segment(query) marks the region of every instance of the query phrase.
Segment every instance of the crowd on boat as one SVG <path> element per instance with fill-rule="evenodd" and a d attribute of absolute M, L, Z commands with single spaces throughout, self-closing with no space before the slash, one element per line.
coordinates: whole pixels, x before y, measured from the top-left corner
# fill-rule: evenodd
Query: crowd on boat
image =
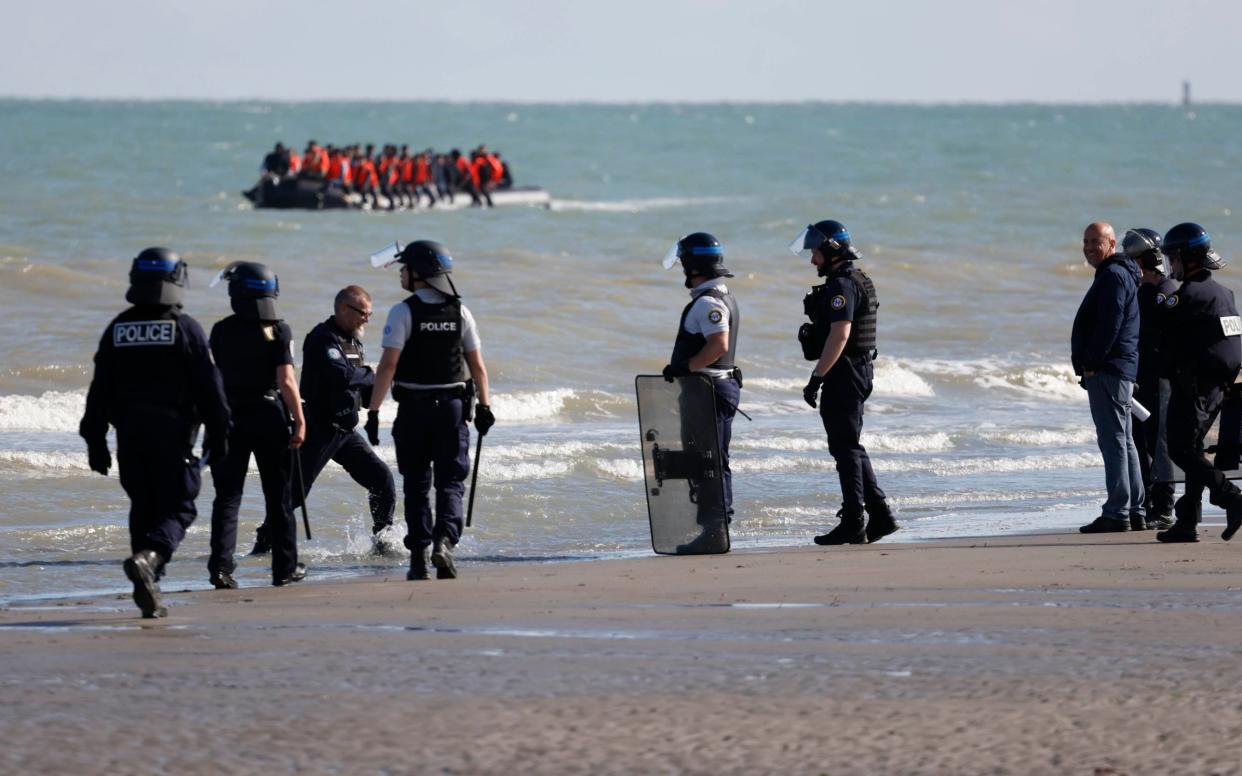
<path fill-rule="evenodd" d="M 321 145 L 311 139 L 301 153 L 279 141 L 262 162 L 261 182 L 279 183 L 291 179 L 303 182 L 320 182 L 324 193 L 359 194 L 365 203 L 378 208 L 381 196 L 386 197 L 388 209 L 417 207 L 425 199 L 425 207 L 434 207 L 440 199 L 451 203 L 458 194 L 469 195 L 473 206 L 492 206 L 490 191 L 511 188 L 513 181 L 509 166 L 499 153 L 481 144 L 466 155 L 456 148 L 445 154 L 430 148 L 412 153 L 407 145 L 385 144 L 377 154 L 375 144 L 355 144 L 347 146 Z"/>

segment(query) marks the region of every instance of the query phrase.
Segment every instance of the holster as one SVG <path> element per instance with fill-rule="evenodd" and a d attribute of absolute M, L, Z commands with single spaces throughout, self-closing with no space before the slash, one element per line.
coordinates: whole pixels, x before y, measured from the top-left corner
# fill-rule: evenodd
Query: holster
<path fill-rule="evenodd" d="M 473 378 L 466 381 L 463 398 L 463 421 L 468 422 L 472 421 L 474 417 L 474 409 L 477 392 Z"/>

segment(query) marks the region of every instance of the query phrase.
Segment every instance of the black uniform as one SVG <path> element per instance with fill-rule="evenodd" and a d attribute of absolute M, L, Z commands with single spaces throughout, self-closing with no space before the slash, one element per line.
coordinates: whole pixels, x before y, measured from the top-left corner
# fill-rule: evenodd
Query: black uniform
<path fill-rule="evenodd" d="M 117 428 L 117 457 L 121 484 L 132 502 L 128 521 L 132 553 L 153 549 L 166 561 L 171 558 L 197 514 L 194 502 L 201 486 L 199 463 L 192 449 L 201 421 L 211 434 L 228 434 L 231 419 L 218 372 L 211 360 L 206 336 L 198 323 L 175 306 L 138 305 L 121 313 L 105 329 L 95 356 L 95 369 L 79 434 L 89 442 L 103 443 L 110 423 Z"/>
<path fill-rule="evenodd" d="M 272 549 L 273 580 L 289 579 L 297 565 L 296 524 L 293 518 L 290 475 L 292 466 L 289 417 L 275 382 L 276 367 L 293 363 L 292 332 L 284 321 L 264 321 L 233 315 L 218 322 L 211 331 L 210 346 L 221 373 L 234 420 L 227 458 L 210 462 L 216 491 L 212 515 L 211 555 L 207 566 L 212 574 L 233 573 L 238 515 L 251 452 L 259 469 L 266 506 L 265 524 Z"/>
<path fill-rule="evenodd" d="M 1208 270 L 1199 270 L 1185 280 L 1177 291 L 1165 300 L 1164 354 L 1167 374 L 1172 387 L 1167 420 L 1167 435 L 1170 458 L 1186 473 L 1186 491 L 1175 507 L 1177 523 L 1187 526 L 1197 525 L 1200 519 L 1202 491 L 1208 489 L 1211 503 L 1233 512 L 1242 510 L 1242 493 L 1205 457 L 1203 440 L 1219 412 L 1224 401 L 1226 388 L 1233 382 L 1242 364 L 1242 338 L 1226 331 L 1237 331 L 1238 315 L 1233 292 L 1217 283 Z"/>
<path fill-rule="evenodd" d="M 829 451 L 835 460 L 843 496 L 843 519 L 861 520 L 864 508 L 874 517 L 889 514 L 885 493 L 878 486 L 868 454 L 860 442 L 864 405 L 873 388 L 873 360 L 876 354 L 876 340 L 878 299 L 872 281 L 851 262 L 845 262 L 830 274 L 826 284 L 813 288 L 804 300 L 804 311 L 811 319 L 811 338 L 805 354 L 818 358 L 833 322 L 852 321 L 851 332 L 842 355 L 824 377 L 819 409 L 828 440 Z"/>
<path fill-rule="evenodd" d="M 412 318 L 395 371 L 392 393 L 399 405 L 392 432 L 399 470 L 404 479 L 404 507 L 408 530 L 404 543 L 413 552 L 420 552 L 437 539 L 456 546 L 464 527 L 462 500 L 470 467 L 468 426 L 470 403 L 466 386 L 469 375 L 464 359 L 462 306 L 459 299 L 445 296 L 443 302 L 425 302 L 415 293 L 401 303 L 408 306 Z M 429 495 L 433 482 L 436 493 L 434 519 Z"/>
<path fill-rule="evenodd" d="M 370 403 L 375 372 L 366 364 L 363 343 L 340 329 L 332 317 L 314 327 L 305 339 L 300 390 L 306 409 L 308 435 L 300 450 L 306 492 L 330 459 L 336 462 L 360 485 L 367 489 L 374 533 L 391 525 L 395 508 L 395 482 L 390 469 L 355 430 L 358 424 L 360 407 Z M 294 507 L 300 506 L 301 494 L 294 492 Z"/>
<path fill-rule="evenodd" d="M 1161 343 L 1165 301 L 1177 291 L 1178 284 L 1170 278 L 1163 278 L 1155 284 L 1145 283 L 1139 285 L 1137 295 L 1140 317 L 1138 374 L 1133 398 L 1150 411 L 1151 417 L 1136 426 L 1134 440 L 1138 453 L 1141 473 L 1146 493 L 1145 502 L 1146 513 L 1151 518 L 1170 515 L 1172 511 L 1174 488 L 1172 481 L 1156 481 L 1153 476 L 1153 465 L 1157 473 L 1171 475 L 1162 470 L 1167 469 L 1167 449 L 1161 430 L 1167 419 L 1166 405 L 1171 391 L 1168 380 L 1162 377 Z"/>

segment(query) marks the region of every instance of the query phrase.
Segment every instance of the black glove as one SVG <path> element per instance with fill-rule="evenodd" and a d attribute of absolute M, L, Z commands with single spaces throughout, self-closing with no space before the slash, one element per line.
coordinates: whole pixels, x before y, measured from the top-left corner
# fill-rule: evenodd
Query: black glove
<path fill-rule="evenodd" d="M 228 454 L 228 441 L 227 434 L 221 433 L 209 433 L 204 437 L 203 448 L 203 456 L 206 460 L 206 465 L 215 465 L 221 463 Z"/>
<path fill-rule="evenodd" d="M 666 365 L 662 371 L 662 375 L 667 382 L 674 382 L 675 378 L 680 377 L 686 377 L 692 374 L 687 362 L 679 364 L 672 364 Z"/>
<path fill-rule="evenodd" d="M 485 436 L 488 432 L 495 422 L 495 417 L 489 405 L 481 404 L 477 404 L 476 408 L 474 421 L 476 429 L 481 436 Z"/>
<path fill-rule="evenodd" d="M 367 438 L 371 445 L 376 446 L 380 445 L 379 430 L 379 415 L 378 410 L 368 410 L 366 422 L 364 426 Z"/>
<path fill-rule="evenodd" d="M 806 403 L 812 408 L 816 408 L 819 391 L 824 381 L 824 377 L 812 374 L 803 390 L 803 396 Z"/>
<path fill-rule="evenodd" d="M 88 462 L 91 470 L 105 476 L 107 475 L 112 463 L 110 452 L 107 446 L 106 439 L 100 439 L 87 442 L 88 448 Z"/>

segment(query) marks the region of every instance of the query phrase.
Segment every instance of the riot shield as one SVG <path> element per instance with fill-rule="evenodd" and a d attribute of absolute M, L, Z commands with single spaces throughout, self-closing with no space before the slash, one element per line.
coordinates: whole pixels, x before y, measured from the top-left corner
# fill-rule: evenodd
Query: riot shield
<path fill-rule="evenodd" d="M 671 383 L 658 375 L 638 375 L 635 380 L 649 517 L 653 551 L 662 554 L 714 554 L 727 552 L 730 548 L 715 408 L 715 393 L 710 379 L 702 375 L 681 376 Z"/>

